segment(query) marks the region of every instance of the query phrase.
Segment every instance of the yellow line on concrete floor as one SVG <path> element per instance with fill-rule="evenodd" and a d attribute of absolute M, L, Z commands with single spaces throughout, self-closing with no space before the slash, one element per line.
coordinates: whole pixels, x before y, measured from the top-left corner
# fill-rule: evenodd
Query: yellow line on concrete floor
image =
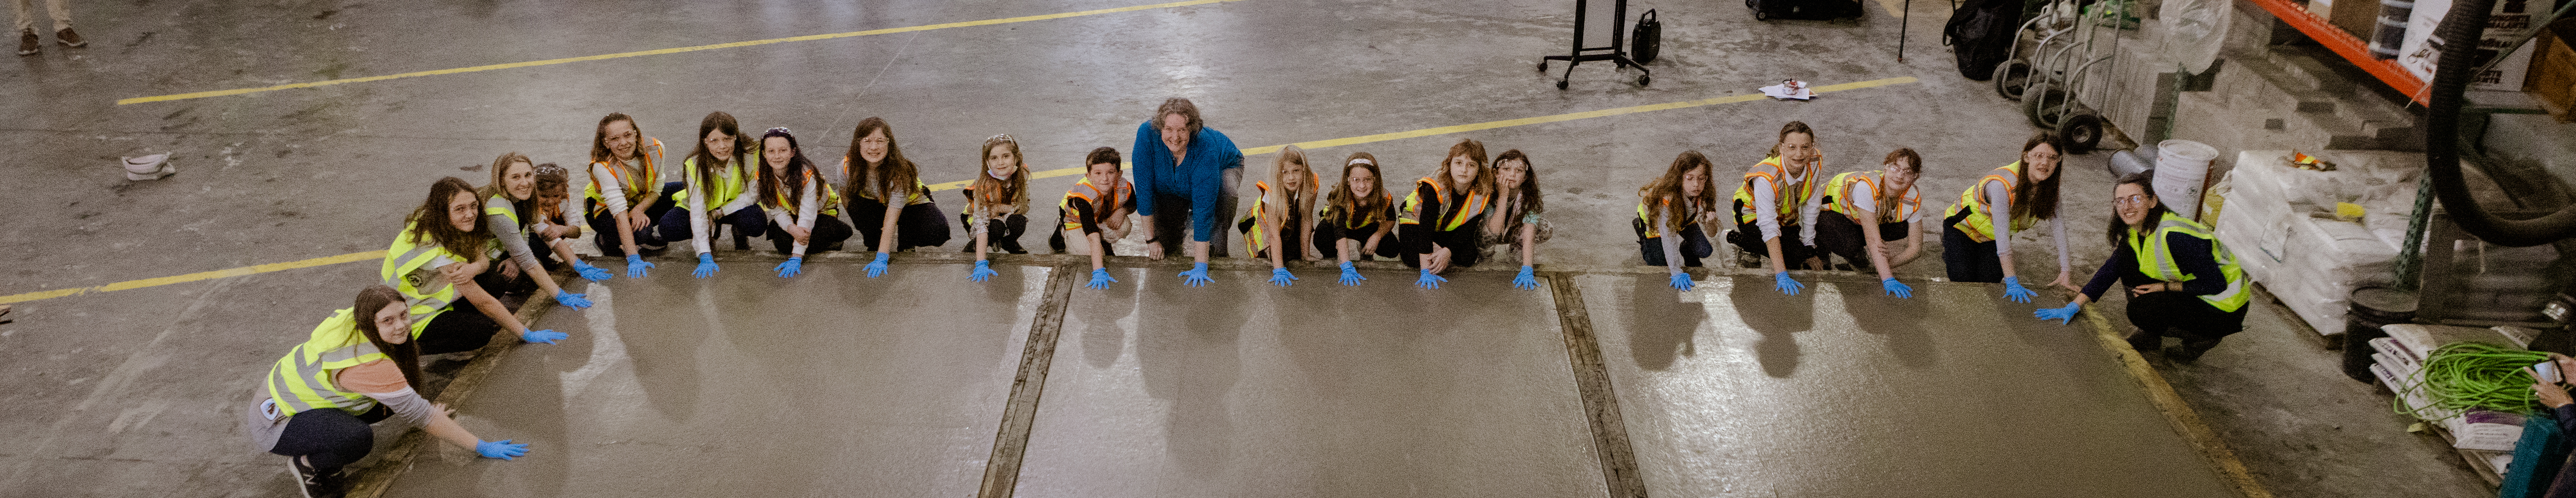
<path fill-rule="evenodd" d="M 2111 323 L 2098 312 L 2099 307 L 2086 309 L 2081 315 L 2088 327 L 2095 330 L 2097 339 L 2103 347 L 2116 353 L 2130 376 L 2141 384 L 2151 401 L 2181 435 L 2213 465 L 2222 478 L 2244 498 L 2273 498 L 2272 494 L 2251 476 L 2243 462 L 2236 457 L 2214 430 L 2210 429 L 2197 413 L 2157 371 L 2115 331 Z"/>
<path fill-rule="evenodd" d="M 1749 94 L 1495 121 L 1296 143 L 1301 148 L 1314 149 L 1536 124 L 1557 122 L 1759 100 L 1765 98 L 1758 94 Z M 0 304 L 12 303 L 219 278 L 382 258 L 386 251 L 379 250 L 318 258 L 115 283 L 100 286 L 32 292 L 0 297 Z M 1815 94 L 1871 88 L 1917 82 L 1916 78 L 1909 76 L 1814 87 Z M 1085 168 L 1073 167 L 1034 172 L 1032 178 L 1046 178 L 1083 174 Z M 930 185 L 933 192 L 961 188 L 973 180 L 963 180 Z M 1241 149 L 1246 156 L 1276 152 L 1285 147 L 1281 145 Z M 1196 0 L 1158 6 L 1169 6 L 1239 0 Z M 1155 6 L 1127 7 L 1132 11 Z"/>
<path fill-rule="evenodd" d="M 387 251 L 377 250 L 287 262 L 273 263 L 172 276 L 127 281 L 90 287 L 60 289 L 25 293 L 0 297 L 0 304 L 4 304 L 80 295 L 98 292 L 108 292 L 278 271 L 360 261 L 381 259 Z"/>
<path fill-rule="evenodd" d="M 510 63 L 279 85 L 264 87 L 221 90 L 121 99 L 115 103 L 123 105 L 235 95 L 415 77 L 464 73 L 591 61 L 796 42 L 1015 23 L 1230 2 L 1243 0 L 1187 0 L 1177 2 L 984 20 L 970 21 L 747 41 Z"/>

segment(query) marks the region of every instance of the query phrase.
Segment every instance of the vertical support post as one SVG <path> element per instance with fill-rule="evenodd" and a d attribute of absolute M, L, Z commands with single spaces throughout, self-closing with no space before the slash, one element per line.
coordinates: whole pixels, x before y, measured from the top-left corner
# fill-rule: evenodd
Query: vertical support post
<path fill-rule="evenodd" d="M 1901 63 L 1905 61 L 1904 54 L 1907 32 L 1910 22 L 1910 8 L 1911 0 L 1904 1 L 1904 12 L 1900 13 L 1900 37 L 1896 60 Z"/>
<path fill-rule="evenodd" d="M 2396 264 L 2395 290 L 2410 292 L 2418 290 L 2423 256 L 2422 251 L 2435 197 L 2430 174 L 2419 172 L 2418 195 L 2415 200 L 2404 240 Z"/>

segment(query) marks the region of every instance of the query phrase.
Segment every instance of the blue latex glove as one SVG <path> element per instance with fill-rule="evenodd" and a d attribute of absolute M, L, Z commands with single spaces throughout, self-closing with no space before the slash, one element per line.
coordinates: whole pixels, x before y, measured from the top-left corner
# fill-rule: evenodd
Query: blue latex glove
<path fill-rule="evenodd" d="M 1539 286 L 1534 273 L 1534 267 L 1527 265 L 1522 265 L 1512 284 L 1515 289 L 1535 289 Z"/>
<path fill-rule="evenodd" d="M 2007 276 L 2003 281 L 2006 287 L 2006 297 L 2017 303 L 2030 303 L 2036 296 L 2036 292 L 2022 286 L 2019 282 L 2017 276 Z"/>
<path fill-rule="evenodd" d="M 1911 298 L 1911 288 L 1897 280 L 1892 278 L 1882 279 L 1883 294 L 1890 295 L 1900 298 Z"/>
<path fill-rule="evenodd" d="M 498 458 L 506 460 L 512 460 L 516 457 L 524 456 L 528 451 L 526 443 L 513 444 L 509 439 L 499 441 L 481 441 L 476 444 L 475 451 L 481 456 L 487 458 Z"/>
<path fill-rule="evenodd" d="M 560 303 L 566 306 L 578 309 L 585 309 L 592 306 L 592 302 L 586 299 L 586 294 L 573 294 L 558 290 L 557 294 L 554 295 L 554 299 Z"/>
<path fill-rule="evenodd" d="M 1274 268 L 1269 282 L 1277 286 L 1286 287 L 1291 285 L 1297 278 L 1288 270 L 1284 268 Z"/>
<path fill-rule="evenodd" d="M 1354 265 L 1350 262 L 1340 262 L 1339 267 L 1341 272 L 1340 281 L 1341 285 L 1350 286 L 1357 286 L 1366 279 L 1357 272 Z"/>
<path fill-rule="evenodd" d="M 605 270 L 589 264 L 576 258 L 572 263 L 572 266 L 580 277 L 596 282 L 601 281 L 605 281 L 614 278 L 614 274 Z"/>
<path fill-rule="evenodd" d="M 1439 289 L 1441 284 L 1447 282 L 1447 279 L 1441 277 L 1426 269 L 1421 270 L 1420 276 L 1416 282 L 1417 287 L 1428 289 Z"/>
<path fill-rule="evenodd" d="M 1213 281 L 1208 276 L 1208 263 L 1196 263 L 1192 270 L 1179 273 L 1180 276 L 1185 278 L 1185 285 L 1196 287 L 1201 287 Z"/>
<path fill-rule="evenodd" d="M 567 334 L 549 329 L 542 330 L 531 330 L 522 334 L 523 341 L 530 343 L 555 344 L 560 340 L 568 338 Z"/>
<path fill-rule="evenodd" d="M 876 278 L 881 276 L 887 272 L 890 255 L 889 253 L 880 252 L 871 263 L 865 266 L 868 278 Z"/>
<path fill-rule="evenodd" d="M 640 255 L 632 254 L 626 255 L 627 267 L 627 274 L 628 278 L 639 279 L 644 278 L 647 274 L 646 269 L 657 267 L 652 263 L 644 261 Z"/>
<path fill-rule="evenodd" d="M 992 277 L 999 273 L 989 268 L 989 260 L 980 260 L 975 262 L 974 269 L 970 275 L 970 280 L 976 282 L 987 282 Z"/>
<path fill-rule="evenodd" d="M 1775 288 L 1787 295 L 1794 296 L 1798 295 L 1804 286 L 1796 281 L 1787 272 L 1779 272 L 1775 274 Z"/>
<path fill-rule="evenodd" d="M 1090 281 L 1085 286 L 1092 289 L 1107 289 L 1109 284 L 1117 282 L 1104 268 L 1096 268 L 1092 273 Z"/>
<path fill-rule="evenodd" d="M 801 272 L 801 266 L 802 260 L 801 256 L 790 257 L 787 261 L 778 264 L 773 269 L 780 277 L 785 278 L 798 276 Z"/>
<path fill-rule="evenodd" d="M 699 263 L 694 269 L 693 274 L 696 278 L 704 279 L 712 276 L 718 270 L 718 266 L 713 262 L 711 253 L 703 253 L 697 255 Z"/>
<path fill-rule="evenodd" d="M 1687 273 L 1672 273 L 1669 280 L 1670 286 L 1679 291 L 1689 291 L 1695 289 L 1695 283 L 1691 276 Z"/>
<path fill-rule="evenodd" d="M 2071 302 L 2064 307 L 2058 308 L 2044 308 L 2036 310 L 2034 315 L 2043 321 L 2053 319 L 2060 320 L 2061 324 L 2069 323 L 2081 310 L 2081 304 Z"/>

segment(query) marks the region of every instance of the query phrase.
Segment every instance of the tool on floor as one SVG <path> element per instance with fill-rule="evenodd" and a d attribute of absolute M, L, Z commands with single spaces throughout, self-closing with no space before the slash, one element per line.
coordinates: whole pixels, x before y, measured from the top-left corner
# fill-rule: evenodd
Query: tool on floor
<path fill-rule="evenodd" d="M 1625 23 L 1627 0 L 1614 0 L 1611 43 L 1609 47 L 1584 47 L 1588 0 L 1575 0 L 1574 34 L 1569 55 L 1559 56 L 1545 56 L 1536 66 L 1541 73 L 1548 71 L 1549 60 L 1561 60 L 1569 62 L 1564 76 L 1555 85 L 1561 90 L 1569 88 L 1571 71 L 1583 61 L 1611 61 L 1619 68 L 1635 67 L 1641 73 L 1635 81 L 1642 87 L 1650 84 L 1650 71 L 1642 67 L 1640 59 L 1651 60 L 1656 49 L 1640 47 L 1639 59 L 1631 59 L 1629 48 L 1624 45 L 1620 34 L 1627 31 Z M 1653 34 L 1659 39 L 1661 24 L 1650 12 L 1640 24 L 1651 22 Z"/>
<path fill-rule="evenodd" d="M 169 161 L 169 154 L 163 153 L 134 157 L 126 157 L 122 158 L 121 164 L 126 172 L 125 176 L 130 180 L 140 181 L 161 179 L 175 173 L 175 168 Z"/>

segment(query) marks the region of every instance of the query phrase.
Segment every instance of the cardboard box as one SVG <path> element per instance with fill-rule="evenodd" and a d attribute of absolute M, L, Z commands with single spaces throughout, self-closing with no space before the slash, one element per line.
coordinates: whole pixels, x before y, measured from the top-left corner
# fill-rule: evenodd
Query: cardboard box
<path fill-rule="evenodd" d="M 2524 89 L 2548 104 L 2552 113 L 2563 123 L 2576 119 L 2576 112 L 2569 112 L 2570 106 L 2576 106 L 2576 47 L 2571 47 L 2570 42 L 2576 40 L 2576 18 L 2554 21 L 2534 43 L 2543 45 L 2534 61 Z"/>
<path fill-rule="evenodd" d="M 2483 52 L 2477 63 L 2501 56 L 2506 60 L 2472 80 L 2471 90 L 2521 91 L 2525 85 L 2538 44 L 2527 44 L 2510 54 L 2498 54 L 2517 37 L 2527 31 L 2535 17 L 2552 11 L 2559 2 L 2548 0 L 2522 2 L 2495 1 L 2488 26 L 2478 42 Z M 2452 2 L 2448 0 L 2419 0 L 2411 14 L 2397 61 L 2418 78 L 2429 83 L 2441 49 L 2447 43 L 2433 34 L 2450 9 Z"/>

